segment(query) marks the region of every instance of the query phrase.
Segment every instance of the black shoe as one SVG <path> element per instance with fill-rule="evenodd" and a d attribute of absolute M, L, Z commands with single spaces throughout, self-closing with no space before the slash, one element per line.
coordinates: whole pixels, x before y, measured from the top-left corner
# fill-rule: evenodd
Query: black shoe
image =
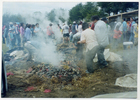
<path fill-rule="evenodd" d="M 104 68 L 108 67 L 108 63 L 105 65 L 101 65 L 100 68 Z"/>

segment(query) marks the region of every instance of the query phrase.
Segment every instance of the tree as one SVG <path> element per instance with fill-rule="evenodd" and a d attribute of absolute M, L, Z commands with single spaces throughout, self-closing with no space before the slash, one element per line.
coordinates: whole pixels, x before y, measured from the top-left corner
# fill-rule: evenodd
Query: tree
<path fill-rule="evenodd" d="M 9 22 L 21 22 L 19 23 L 24 22 L 25 22 L 25 18 L 23 18 L 20 14 L 14 15 L 10 15 L 9 13 L 5 13 L 3 16 L 3 24 L 9 24 Z"/>
<path fill-rule="evenodd" d="M 138 9 L 138 2 L 98 2 L 98 6 L 102 8 L 101 9 L 107 13 L 108 13 L 109 16 L 112 11 L 114 14 L 118 14 L 118 12 L 125 12 L 129 9 L 131 8 L 134 9 Z"/>
<path fill-rule="evenodd" d="M 64 24 L 65 20 L 63 17 L 59 16 L 59 18 Z"/>
<path fill-rule="evenodd" d="M 69 13 L 70 17 L 68 22 L 70 25 L 70 22 L 82 20 L 84 19 L 86 21 L 90 21 L 91 17 L 94 15 L 98 15 L 100 17 L 107 16 L 107 14 L 100 10 L 99 11 L 99 7 L 93 2 L 88 2 L 84 5 L 81 4 L 81 3 L 72 8 Z"/>
<path fill-rule="evenodd" d="M 81 11 L 83 7 L 81 3 L 79 4 L 74 7 L 69 11 L 70 19 L 72 21 L 78 21 L 79 19 L 83 19 L 84 18 L 82 12 Z"/>
<path fill-rule="evenodd" d="M 52 11 L 48 13 L 46 17 L 48 18 L 48 20 L 52 21 L 50 22 L 55 22 L 55 18 L 56 14 L 55 15 L 55 10 L 53 9 L 54 10 L 50 10 Z"/>

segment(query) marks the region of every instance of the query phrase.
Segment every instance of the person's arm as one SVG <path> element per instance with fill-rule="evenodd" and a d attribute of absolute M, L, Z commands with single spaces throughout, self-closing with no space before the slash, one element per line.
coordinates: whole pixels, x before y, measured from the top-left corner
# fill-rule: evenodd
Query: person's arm
<path fill-rule="evenodd" d="M 77 33 L 78 31 L 77 25 L 76 24 L 75 27 Z"/>
<path fill-rule="evenodd" d="M 120 30 L 119 34 L 122 35 L 122 32 Z"/>
<path fill-rule="evenodd" d="M 91 29 L 94 30 L 94 23 L 92 23 Z"/>
<path fill-rule="evenodd" d="M 51 26 L 51 33 L 54 34 L 54 33 Z"/>
<path fill-rule="evenodd" d="M 81 40 L 83 41 L 79 41 L 76 43 L 81 44 L 85 44 L 86 42 L 86 40 Z"/>
<path fill-rule="evenodd" d="M 80 41 L 76 42 L 79 44 L 85 44 L 86 43 L 86 39 L 82 31 Z"/>
<path fill-rule="evenodd" d="M 34 30 L 34 33 L 37 33 L 39 31 Z"/>

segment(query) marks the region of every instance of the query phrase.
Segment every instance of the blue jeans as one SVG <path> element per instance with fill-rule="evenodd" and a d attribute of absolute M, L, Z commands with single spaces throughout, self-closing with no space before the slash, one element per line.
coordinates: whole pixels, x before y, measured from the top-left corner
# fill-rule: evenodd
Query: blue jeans
<path fill-rule="evenodd" d="M 134 35 L 136 35 L 132 32 L 131 31 L 129 41 L 133 42 L 134 45 Z"/>
<path fill-rule="evenodd" d="M 20 34 L 16 34 L 16 36 L 17 46 L 20 46 L 21 44 Z"/>
<path fill-rule="evenodd" d="M 73 37 L 74 34 L 71 34 L 70 37 L 70 41 L 72 41 Z"/>
<path fill-rule="evenodd" d="M 126 37 L 126 33 L 127 32 L 123 31 L 123 42 L 126 42 L 127 41 Z"/>
<path fill-rule="evenodd" d="M 14 45 L 14 41 L 13 40 L 9 40 L 9 50 L 13 49 Z"/>

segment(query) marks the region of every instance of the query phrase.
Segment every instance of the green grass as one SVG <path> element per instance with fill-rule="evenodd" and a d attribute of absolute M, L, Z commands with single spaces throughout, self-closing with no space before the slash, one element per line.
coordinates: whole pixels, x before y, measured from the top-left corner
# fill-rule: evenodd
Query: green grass
<path fill-rule="evenodd" d="M 10 49 L 6 46 L 7 45 L 2 43 L 2 50 L 5 55 L 6 51 L 8 51 Z"/>

